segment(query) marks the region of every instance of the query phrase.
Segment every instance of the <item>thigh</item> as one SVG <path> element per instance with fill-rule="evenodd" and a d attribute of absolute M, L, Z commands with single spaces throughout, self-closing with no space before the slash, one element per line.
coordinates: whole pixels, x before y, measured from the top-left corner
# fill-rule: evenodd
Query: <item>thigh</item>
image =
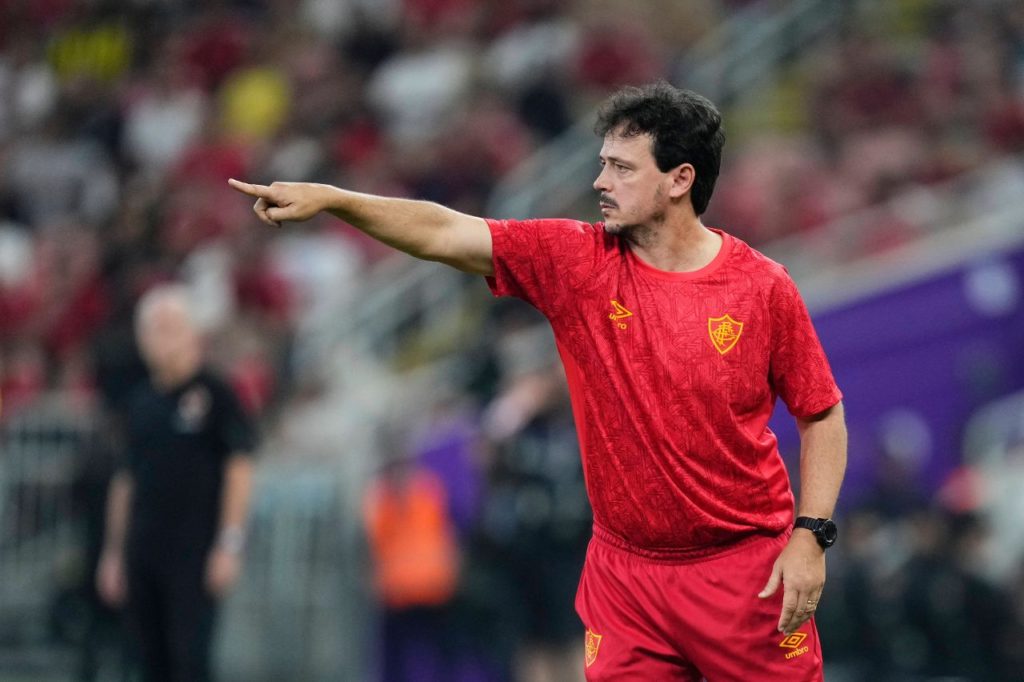
<path fill-rule="evenodd" d="M 194 558 L 169 567 L 165 576 L 167 583 L 167 645 L 175 680 L 201 682 L 210 678 L 209 668 L 215 604 L 204 585 L 204 561 Z"/>
<path fill-rule="evenodd" d="M 686 578 L 676 583 L 679 587 L 673 595 L 680 607 L 674 611 L 674 628 L 686 655 L 710 682 L 766 682 L 784 679 L 793 682 L 816 682 L 823 679 L 821 649 L 813 619 L 788 637 L 777 630 L 783 591 L 781 587 L 773 597 L 761 600 L 757 595 L 769 578 L 774 563 L 789 537 L 784 535 L 777 538 L 760 538 L 727 555 L 680 567 Z"/>
<path fill-rule="evenodd" d="M 589 548 L 576 599 L 576 607 L 585 627 L 584 675 L 588 681 L 662 681 L 697 682 L 701 677 L 694 665 L 685 659 L 667 636 L 661 612 L 663 601 L 659 598 L 665 581 L 664 571 L 670 567 L 645 562 L 594 540 Z"/>
<path fill-rule="evenodd" d="M 126 568 L 128 590 L 125 617 L 131 641 L 135 646 L 145 682 L 155 682 L 166 679 L 169 668 L 169 654 L 166 644 L 167 615 L 164 607 L 166 602 L 164 588 L 150 558 L 134 555 L 128 558 Z"/>

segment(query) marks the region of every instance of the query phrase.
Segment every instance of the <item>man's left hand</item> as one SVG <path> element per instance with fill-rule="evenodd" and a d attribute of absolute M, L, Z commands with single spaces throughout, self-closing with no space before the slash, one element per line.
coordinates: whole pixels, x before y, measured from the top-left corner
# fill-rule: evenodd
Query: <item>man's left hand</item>
<path fill-rule="evenodd" d="M 233 586 L 241 573 L 241 558 L 239 554 L 216 546 L 210 553 L 207 560 L 205 582 L 208 592 L 216 598 L 222 598 Z"/>
<path fill-rule="evenodd" d="M 763 599 L 775 594 L 781 582 L 784 588 L 782 609 L 778 626 L 778 630 L 788 635 L 795 631 L 812 617 L 816 609 L 825 582 L 826 570 L 824 551 L 812 533 L 804 529 L 796 529 L 785 547 L 773 565 L 772 573 L 766 585 L 758 596 Z"/>

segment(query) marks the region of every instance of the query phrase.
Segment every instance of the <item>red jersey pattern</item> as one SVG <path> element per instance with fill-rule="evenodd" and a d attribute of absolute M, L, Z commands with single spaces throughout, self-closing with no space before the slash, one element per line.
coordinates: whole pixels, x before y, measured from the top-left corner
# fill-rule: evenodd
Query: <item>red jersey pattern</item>
<path fill-rule="evenodd" d="M 494 294 L 520 297 L 540 310 L 550 321 L 568 381 L 596 533 L 624 549 L 651 556 L 701 557 L 754 533 L 779 533 L 793 524 L 794 500 L 788 476 L 768 422 L 778 394 L 795 417 L 809 417 L 834 405 L 842 398 L 800 295 L 785 268 L 725 232 L 716 259 L 697 272 L 675 273 L 658 270 L 640 260 L 621 238 L 604 232 L 603 225 L 566 220 L 490 221 L 495 275 L 487 280 Z"/>

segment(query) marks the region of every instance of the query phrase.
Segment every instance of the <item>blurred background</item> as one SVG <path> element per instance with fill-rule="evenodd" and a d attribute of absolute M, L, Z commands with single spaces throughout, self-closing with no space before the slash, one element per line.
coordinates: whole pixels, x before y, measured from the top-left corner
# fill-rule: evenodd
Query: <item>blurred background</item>
<path fill-rule="evenodd" d="M 107 482 L 120 455 L 115 423 L 127 391 L 145 375 L 132 340 L 133 305 L 153 284 L 180 279 L 194 292 L 212 364 L 228 377 L 262 430 L 245 572 L 220 617 L 215 658 L 222 680 L 377 680 L 387 657 L 420 672 L 392 679 L 537 682 L 581 679 L 583 633 L 572 606 L 590 521 L 564 379 L 547 326 L 525 303 L 491 300 L 483 281 L 390 252 L 332 218 L 268 231 L 225 179 L 322 181 L 368 192 L 431 199 L 480 216 L 599 218 L 591 182 L 598 171 L 592 109 L 617 86 L 663 77 L 709 96 L 724 112 L 728 139 L 722 174 L 704 222 L 731 231 L 788 266 L 807 301 L 847 402 L 850 469 L 836 515 L 841 531 L 818 619 L 830 681 L 1024 680 L 1024 4 L 1007 0 L 134 0 L 0 0 L 0 680 L 123 680 L 117 614 L 98 606 L 93 587 Z M 420 601 L 380 588 L 410 536 L 448 558 L 434 573 L 404 575 Z M 781 405 L 773 423 L 792 473 L 799 447 L 791 419 Z M 415 502 L 419 515 L 386 506 L 388 485 Z"/>

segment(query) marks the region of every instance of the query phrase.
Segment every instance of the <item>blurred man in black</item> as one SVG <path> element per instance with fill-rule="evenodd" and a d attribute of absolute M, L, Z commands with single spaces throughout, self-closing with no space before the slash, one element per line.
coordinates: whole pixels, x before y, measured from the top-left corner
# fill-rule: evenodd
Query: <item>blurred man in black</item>
<path fill-rule="evenodd" d="M 99 593 L 108 604 L 125 606 L 130 628 L 136 637 L 145 681 L 201 682 L 210 679 L 210 648 L 216 600 L 227 592 L 240 574 L 245 521 L 251 489 L 252 469 L 250 455 L 255 445 L 255 433 L 230 388 L 203 367 L 201 341 L 190 314 L 187 294 L 182 287 L 166 286 L 151 290 L 139 303 L 135 322 L 139 347 L 151 377 L 134 391 L 126 409 L 127 459 L 112 480 L 108 497 L 106 537 L 97 577 Z"/>

